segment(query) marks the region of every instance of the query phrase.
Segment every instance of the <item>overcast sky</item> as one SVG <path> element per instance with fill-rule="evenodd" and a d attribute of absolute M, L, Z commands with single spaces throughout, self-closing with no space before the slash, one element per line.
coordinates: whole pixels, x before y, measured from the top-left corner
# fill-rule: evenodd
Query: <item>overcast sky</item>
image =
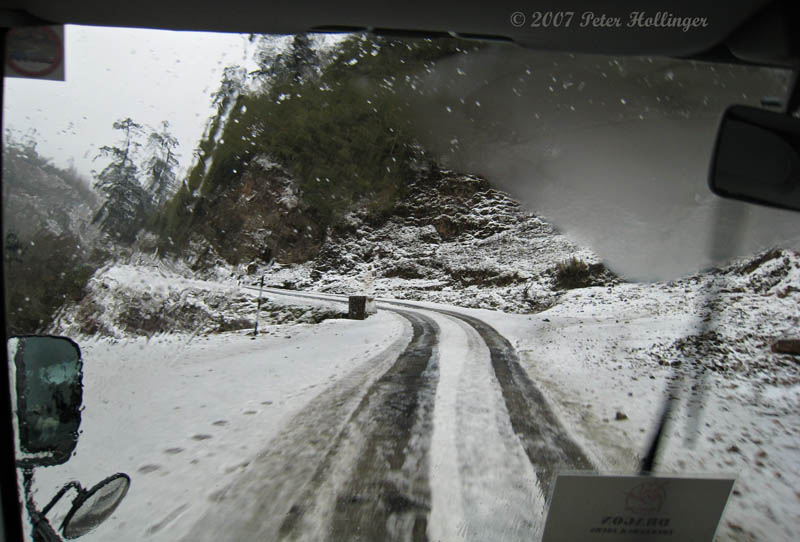
<path fill-rule="evenodd" d="M 218 89 L 222 69 L 229 64 L 245 64 L 247 40 L 244 35 L 68 26 L 65 30 L 66 82 L 5 78 L 4 126 L 23 136 L 32 129 L 37 130 L 38 152 L 64 167 L 72 158 L 79 171 L 89 177 L 92 169 L 103 169 L 103 161 L 94 161 L 98 147 L 114 143 L 119 135 L 111 127 L 116 119 L 130 117 L 140 124 L 157 126 L 166 119 L 180 143 L 179 151 L 182 168 L 187 167 L 208 118 L 212 114 L 210 94 Z"/>

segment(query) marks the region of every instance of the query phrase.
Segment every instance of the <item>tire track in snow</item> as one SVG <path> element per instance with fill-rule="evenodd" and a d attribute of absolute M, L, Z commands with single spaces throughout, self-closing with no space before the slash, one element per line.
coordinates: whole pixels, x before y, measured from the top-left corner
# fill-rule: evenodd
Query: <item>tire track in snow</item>
<path fill-rule="evenodd" d="M 430 508 L 431 493 L 428 479 L 430 442 L 433 429 L 433 405 L 438 379 L 438 367 L 436 347 L 439 332 L 438 327 L 432 319 L 416 313 L 393 310 L 411 323 L 413 331 L 411 342 L 392 367 L 370 387 L 340 437 L 306 488 L 306 495 L 293 506 L 279 532 L 280 537 L 293 540 L 316 539 L 345 540 L 427 540 L 427 525 Z"/>
<path fill-rule="evenodd" d="M 508 410 L 511 424 L 535 470 L 543 494 L 549 499 L 555 474 L 560 470 L 596 470 L 590 460 L 580 447 L 568 434 L 548 404 L 545 398 L 523 369 L 512 345 L 491 326 L 477 318 L 447 310 L 416 306 L 412 304 L 390 301 L 381 301 L 384 303 L 431 311 L 461 320 L 476 330 L 490 350 L 491 362 Z"/>
<path fill-rule="evenodd" d="M 454 318 L 466 323 L 476 330 L 490 350 L 491 362 L 496 377 L 501 387 L 513 429 L 518 436 L 527 455 L 535 470 L 543 494 L 549 500 L 555 474 L 560 470 L 596 470 L 587 455 L 569 435 L 548 404 L 543 394 L 535 385 L 522 367 L 513 346 L 495 329 L 478 318 L 448 310 L 425 307 L 393 300 L 378 300 L 383 304 L 410 308 L 416 311 L 428 310 Z M 316 299 L 332 301 L 332 298 L 318 297 Z M 315 297 L 308 294 L 300 294 L 301 297 Z"/>
<path fill-rule="evenodd" d="M 340 437 L 366 390 L 395 363 L 397 358 L 408 346 L 412 337 L 410 325 L 405 332 L 386 349 L 362 363 L 312 400 L 286 423 L 284 427 L 269 443 L 266 447 L 235 480 L 214 492 L 210 497 L 214 504 L 183 539 L 187 542 L 227 540 L 276 540 L 280 526 L 293 504 L 303 497 L 305 488 Z"/>
<path fill-rule="evenodd" d="M 489 348 L 475 329 L 463 321 L 443 315 L 435 315 L 442 331 L 440 343 L 440 385 L 437 391 L 434 418 L 435 428 L 431 450 L 431 481 L 433 493 L 429 534 L 432 539 L 446 541 L 475 540 L 525 541 L 538 539 L 545 501 L 537 484 L 537 475 L 512 427 L 499 382 L 494 377 Z"/>
<path fill-rule="evenodd" d="M 429 451 L 433 429 L 433 406 L 438 380 L 438 326 L 432 319 L 416 312 L 390 309 L 410 323 L 412 331 L 410 342 L 391 367 L 371 384 L 365 393 L 357 393 L 358 385 L 348 386 L 349 395 L 361 397 L 361 401 L 334 437 L 330 429 L 330 420 L 323 420 L 320 413 L 339 406 L 346 394 L 339 392 L 336 400 L 315 400 L 294 419 L 304 427 L 299 438 L 292 429 L 276 445 L 281 447 L 271 454 L 269 470 L 250 471 L 241 478 L 266 478 L 259 490 L 246 492 L 250 498 L 262 502 L 241 526 L 216 530 L 228 539 L 233 532 L 251 538 L 294 540 L 403 540 L 426 541 L 431 495 L 429 480 Z M 326 301 L 348 301 L 294 292 L 273 291 L 272 294 Z M 238 504 L 244 495 L 238 490 L 229 500 Z M 227 518 L 241 516 L 242 510 L 228 511 Z M 210 540 L 209 533 L 201 528 L 194 531 Z M 312 451 L 302 449 L 304 440 L 310 440 Z M 318 464 L 312 475 L 308 473 L 308 465 Z M 331 443 L 322 453 L 320 441 Z M 280 486 L 278 493 L 265 486 Z M 311 435 L 317 428 L 320 434 Z"/>

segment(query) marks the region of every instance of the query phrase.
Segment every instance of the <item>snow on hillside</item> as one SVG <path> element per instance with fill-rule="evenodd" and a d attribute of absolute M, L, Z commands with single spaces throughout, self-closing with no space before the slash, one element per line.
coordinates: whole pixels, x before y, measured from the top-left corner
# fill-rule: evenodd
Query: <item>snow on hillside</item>
<path fill-rule="evenodd" d="M 366 212 L 354 212 L 348 216 L 342 232 L 331 236 L 316 259 L 301 266 L 284 266 L 276 264 L 263 269 L 271 285 L 313 289 L 334 293 L 366 292 L 374 295 L 517 312 L 536 312 L 556 303 L 561 292 L 554 284 L 554 274 L 559 264 L 574 258 L 593 266 L 588 280 L 590 284 L 610 284 L 616 282 L 615 276 L 606 271 L 593 251 L 577 245 L 546 222 L 526 211 L 511 196 L 491 188 L 487 181 L 478 177 L 444 171 L 410 185 L 410 191 L 385 222 L 377 221 Z"/>
<path fill-rule="evenodd" d="M 3 191 L 4 231 L 14 233 L 24 239 L 47 232 L 57 236 L 69 234 L 83 238 L 90 237 L 87 227 L 98 205 L 96 195 L 89 187 L 89 182 L 79 177 L 75 171 L 58 169 L 47 163 L 46 159 L 36 154 L 35 148 L 25 150 L 12 143 L 3 152 Z"/>
<path fill-rule="evenodd" d="M 229 268 L 218 268 L 215 277 L 206 272 L 205 278 L 196 278 L 186 267 L 171 262 L 149 261 L 143 264 L 117 262 L 99 269 L 89 281 L 85 297 L 76 305 L 65 307 L 57 317 L 51 329 L 55 333 L 78 337 L 110 337 L 118 339 L 142 336 L 149 337 L 182 333 L 205 335 L 227 331 L 253 329 L 258 309 L 257 296 L 241 287 L 241 282 L 232 277 Z M 329 318 L 341 318 L 344 310 L 327 307 L 312 307 L 276 302 L 263 296 L 259 325 L 270 325 L 304 323 L 318 323 Z"/>
<path fill-rule="evenodd" d="M 120 337 L 180 332 L 208 333 L 253 327 L 256 309 L 254 301 L 237 290 L 240 284 L 255 285 L 263 275 L 268 286 L 346 294 L 363 293 L 404 299 L 439 302 L 461 306 L 527 313 L 540 311 L 557 303 L 566 290 L 556 282 L 557 267 L 573 259 L 587 264 L 585 284 L 616 284 L 619 280 L 606 270 L 591 251 L 576 244 L 542 220 L 526 211 L 507 194 L 493 190 L 485 179 L 442 171 L 412 185 L 408 194 L 387 220 L 377 221 L 365 211 L 351 213 L 339 230 L 331 235 L 316 258 L 303 264 L 285 264 L 229 266 L 218 259 L 216 265 L 196 273 L 182 260 L 156 259 L 139 253 L 99 269 L 88 283 L 88 293 L 78 305 L 65 308 L 52 329 L 71 334 Z M 281 315 L 282 306 L 265 306 L 265 321 L 316 321 L 337 315 L 291 309 L 291 316 Z"/>

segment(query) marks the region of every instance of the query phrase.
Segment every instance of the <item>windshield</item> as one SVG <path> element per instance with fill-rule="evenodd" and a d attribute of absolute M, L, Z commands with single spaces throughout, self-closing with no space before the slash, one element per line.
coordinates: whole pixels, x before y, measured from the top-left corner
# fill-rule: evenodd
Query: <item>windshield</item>
<path fill-rule="evenodd" d="M 64 82 L 6 78 L 3 135 L 3 225 L 7 333 L 67 335 L 81 346 L 84 388 L 78 445 L 68 463 L 31 472 L 30 492 L 39 510 L 71 479 L 90 485 L 117 471 L 129 474 L 132 483 L 118 509 L 82 540 L 412 539 L 417 540 L 529 540 L 541 537 L 556 475 L 566 471 L 637 473 L 668 391 L 676 401 L 654 472 L 737 478 L 715 540 L 791 540 L 800 524 L 798 484 L 800 261 L 797 214 L 717 199 L 707 188 L 708 165 L 720 116 L 731 103 L 759 106 L 786 94 L 789 74 L 780 70 L 666 58 L 597 56 L 539 52 L 454 38 L 408 39 L 363 34 L 268 36 L 66 27 Z M 66 499 L 45 513 L 55 529 L 71 511 Z"/>

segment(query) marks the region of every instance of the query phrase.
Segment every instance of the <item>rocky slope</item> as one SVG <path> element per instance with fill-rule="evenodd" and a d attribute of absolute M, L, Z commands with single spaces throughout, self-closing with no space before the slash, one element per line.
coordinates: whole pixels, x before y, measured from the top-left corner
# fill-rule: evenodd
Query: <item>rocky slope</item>
<path fill-rule="evenodd" d="M 191 229 L 189 249 L 182 252 L 184 257 L 188 254 L 193 267 L 200 270 L 215 266 L 220 259 L 234 265 L 241 263 L 278 261 L 286 264 L 301 263 L 317 255 L 326 233 L 316 219 L 314 209 L 308 207 L 299 196 L 297 184 L 281 166 L 262 155 L 252 161 L 241 175 L 227 186 L 204 198 L 194 205 L 187 225 Z"/>
<path fill-rule="evenodd" d="M 351 213 L 323 244 L 317 257 L 303 266 L 274 266 L 260 269 L 273 285 L 315 289 L 337 293 L 369 292 L 374 295 L 450 303 L 471 307 L 496 309 L 512 312 L 535 312 L 553 305 L 564 289 L 559 283 L 559 267 L 567 266 L 573 259 L 583 266 L 580 286 L 604 285 L 618 282 L 590 250 L 578 246 L 546 222 L 526 211 L 508 195 L 492 188 L 487 179 L 435 169 L 411 185 L 407 196 L 400 201 L 388 219 L 381 220 L 365 210 Z"/>

